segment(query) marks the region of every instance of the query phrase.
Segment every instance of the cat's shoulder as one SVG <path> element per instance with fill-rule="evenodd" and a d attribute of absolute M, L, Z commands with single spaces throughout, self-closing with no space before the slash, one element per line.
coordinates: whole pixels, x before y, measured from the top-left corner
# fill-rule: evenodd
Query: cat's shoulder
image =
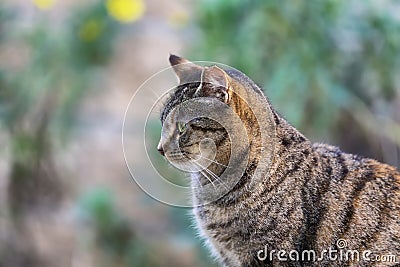
<path fill-rule="evenodd" d="M 372 172 L 372 176 L 378 178 L 392 177 L 395 182 L 400 186 L 400 173 L 398 169 L 390 165 L 377 161 L 377 160 L 353 154 L 343 152 L 338 147 L 321 143 L 313 143 L 312 146 L 313 151 L 323 158 L 341 158 L 347 166 L 351 169 L 364 168 L 368 168 Z"/>
<path fill-rule="evenodd" d="M 259 86 L 251 79 L 245 74 L 233 68 L 224 68 L 224 71 L 232 78 L 238 82 L 246 88 L 254 91 L 260 95 L 264 97 L 266 97 L 265 96 L 260 86 Z"/>

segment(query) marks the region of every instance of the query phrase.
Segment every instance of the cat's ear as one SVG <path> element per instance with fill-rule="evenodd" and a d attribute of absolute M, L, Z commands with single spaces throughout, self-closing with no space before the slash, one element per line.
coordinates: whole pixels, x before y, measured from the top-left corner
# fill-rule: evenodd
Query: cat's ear
<path fill-rule="evenodd" d="M 203 67 L 199 66 L 190 61 L 175 55 L 171 54 L 169 58 L 170 63 L 179 79 L 179 83 L 182 84 L 194 82 L 200 82 L 201 78 L 201 74 L 203 70 Z"/>
<path fill-rule="evenodd" d="M 196 94 L 200 96 L 215 97 L 228 104 L 230 98 L 229 95 L 229 77 L 226 72 L 217 66 L 212 66 L 210 67 L 205 67 L 201 75 L 201 83 L 199 88 L 197 89 Z"/>

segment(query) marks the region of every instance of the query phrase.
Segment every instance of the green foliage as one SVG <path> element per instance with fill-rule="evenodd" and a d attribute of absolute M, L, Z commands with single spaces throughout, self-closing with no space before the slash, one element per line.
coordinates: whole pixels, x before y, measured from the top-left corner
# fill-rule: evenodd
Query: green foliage
<path fill-rule="evenodd" d="M 98 1 L 96 4 L 85 9 L 77 11 L 71 19 L 72 23 L 70 39 L 69 43 L 71 44 L 71 55 L 77 66 L 83 69 L 93 66 L 107 63 L 112 53 L 112 48 L 113 42 L 120 26 L 115 20 L 108 16 L 104 2 Z"/>
<path fill-rule="evenodd" d="M 12 45 L 11 41 L 24 45 L 29 55 L 26 63 L 17 70 L 5 68 L 0 69 L 0 123 L 12 131 L 16 130 L 16 126 L 37 108 L 39 113 L 48 113 L 49 126 L 59 134 L 63 135 L 70 127 L 76 114 L 78 104 L 90 86 L 97 69 L 107 63 L 112 53 L 112 47 L 114 38 L 120 28 L 107 14 L 103 1 L 94 1 L 93 3 L 74 13 L 65 23 L 52 27 L 49 20 L 45 17 L 37 20 L 27 32 L 19 26 L 18 21 L 2 14 L 14 13 L 10 10 L 0 9 L 0 30 L 4 33 L 1 40 L 7 45 Z M 12 25 L 12 30 L 5 30 L 2 26 L 7 18 L 7 24 Z"/>
<path fill-rule="evenodd" d="M 122 266 L 154 266 L 148 247 L 145 243 L 136 237 L 132 227 L 131 223 L 123 214 L 119 212 L 117 207 L 115 206 L 113 196 L 109 190 L 99 188 L 90 191 L 83 195 L 78 204 L 81 218 L 90 224 L 90 228 L 94 230 L 96 246 L 101 250 L 101 258 L 97 259 L 102 266 L 114 266 L 122 264 Z"/>
<path fill-rule="evenodd" d="M 21 22 L 20 9 L 0 6 L 0 44 L 2 49 L 14 48 L 18 53 L 25 52 L 15 56 L 19 64 L 1 64 L 0 71 L 0 129 L 9 134 L 10 146 L 10 166 L 7 203 L 13 220 L 10 225 L 24 220 L 24 213 L 35 213 L 38 209 L 42 211 L 57 204 L 65 192 L 63 185 L 59 180 L 58 171 L 53 163 L 53 146 L 55 140 L 64 140 L 74 125 L 79 105 L 93 83 L 101 67 L 107 64 L 112 54 L 112 46 L 120 28 L 110 19 L 105 10 L 104 1 L 91 1 L 91 3 L 75 12 L 61 23 L 54 23 L 54 18 L 47 17 L 45 13 L 35 13 L 28 28 Z M 141 242 L 137 242 L 127 220 L 117 214 L 111 200 L 101 193 L 90 196 L 85 205 L 97 231 L 98 240 L 111 260 L 122 255 L 127 258 L 144 249 Z M 140 266 L 145 263 L 146 257 L 136 257 L 134 266 Z"/>
<path fill-rule="evenodd" d="M 316 135 L 327 137 L 332 134 L 338 119 L 344 110 L 361 111 L 353 109 L 355 101 L 361 101 L 370 108 L 381 102 L 389 104 L 399 85 L 396 76 L 400 69 L 400 22 L 393 11 L 395 7 L 399 8 L 395 1 L 341 1 L 337 0 L 317 1 L 298 0 L 292 1 L 219 1 L 201 0 L 198 6 L 198 20 L 201 30 L 200 43 L 192 50 L 197 58 L 217 60 L 231 65 L 245 72 L 266 89 L 274 105 L 295 125 Z M 385 109 L 385 104 L 379 107 Z M 319 129 L 314 132 L 309 129 Z"/>
<path fill-rule="evenodd" d="M 49 17 L 43 16 L 35 19 L 27 30 L 18 18 L 20 10 L 15 10 L 0 8 L 0 30 L 2 34 L 0 41 L 4 49 L 13 47 L 26 52 L 15 56 L 19 64 L 2 64 L 0 70 L 0 127 L 10 134 L 11 162 L 8 203 L 15 214 L 24 213 L 19 207 L 27 211 L 51 204 L 42 202 L 46 199 L 41 192 L 62 192 L 61 183 L 56 182 L 57 178 L 57 172 L 53 165 L 52 152 L 53 141 L 65 139 L 76 117 L 77 107 L 83 97 L 90 87 L 97 69 L 109 60 L 114 37 L 118 29 L 112 26 L 112 20 L 106 15 L 103 1 L 95 1 L 79 12 L 79 19 L 73 16 L 63 23 L 52 25 Z M 94 37 L 92 29 L 81 30 L 86 27 L 87 21 L 100 21 L 103 25 Z M 89 50 L 100 55 L 90 54 Z M 38 201 L 30 201 L 37 197 Z M 91 34 L 90 40 L 86 37 Z"/>

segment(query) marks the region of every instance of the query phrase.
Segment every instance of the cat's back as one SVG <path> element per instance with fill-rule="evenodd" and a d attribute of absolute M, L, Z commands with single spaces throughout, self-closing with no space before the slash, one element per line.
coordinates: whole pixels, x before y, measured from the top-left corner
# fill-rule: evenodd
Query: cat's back
<path fill-rule="evenodd" d="M 345 240 L 346 249 L 370 250 L 375 255 L 386 255 L 398 251 L 400 247 L 400 173 L 396 168 L 379 162 L 375 160 L 341 152 L 337 147 L 320 144 L 313 144 L 313 151 L 317 156 L 316 169 L 320 174 L 314 177 L 327 177 L 326 183 L 316 183 L 324 186 L 319 189 L 322 196 L 321 201 L 320 224 L 317 229 L 316 233 L 318 237 L 318 247 L 322 248 L 337 243 L 338 239 Z"/>

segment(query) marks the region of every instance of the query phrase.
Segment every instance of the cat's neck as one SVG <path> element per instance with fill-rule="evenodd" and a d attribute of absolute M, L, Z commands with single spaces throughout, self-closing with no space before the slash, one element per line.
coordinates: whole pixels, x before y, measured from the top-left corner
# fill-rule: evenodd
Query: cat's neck
<path fill-rule="evenodd" d="M 261 135 L 257 135 L 251 140 L 247 158 L 242 155 L 236 155 L 236 162 L 242 160 L 239 165 L 245 166 L 244 170 L 240 172 L 240 178 L 234 174 L 226 176 L 222 182 L 229 186 L 231 190 L 226 190 L 225 185 L 219 181 L 211 184 L 208 178 L 203 173 L 192 173 L 192 184 L 195 201 L 195 204 L 199 205 L 211 202 L 210 199 L 217 200 L 222 203 L 234 202 L 239 197 L 247 192 L 251 192 L 260 187 L 260 183 L 264 183 L 263 188 L 267 183 L 269 188 L 273 188 L 279 181 L 274 180 L 269 174 L 270 170 L 281 160 L 276 155 L 287 153 L 292 148 L 298 146 L 304 147 L 305 142 L 311 147 L 311 143 L 296 129 L 274 111 L 273 112 L 274 122 L 276 126 L 275 131 L 275 135 L 273 140 L 274 146 L 268 148 L 261 146 Z M 227 168 L 217 164 L 211 164 L 208 169 L 221 178 Z M 269 165 L 265 165 L 265 158 L 269 158 L 272 154 L 272 158 Z M 215 196 L 216 192 L 224 192 L 218 199 Z M 228 166 L 229 158 L 225 161 L 221 161 L 224 165 Z"/>

